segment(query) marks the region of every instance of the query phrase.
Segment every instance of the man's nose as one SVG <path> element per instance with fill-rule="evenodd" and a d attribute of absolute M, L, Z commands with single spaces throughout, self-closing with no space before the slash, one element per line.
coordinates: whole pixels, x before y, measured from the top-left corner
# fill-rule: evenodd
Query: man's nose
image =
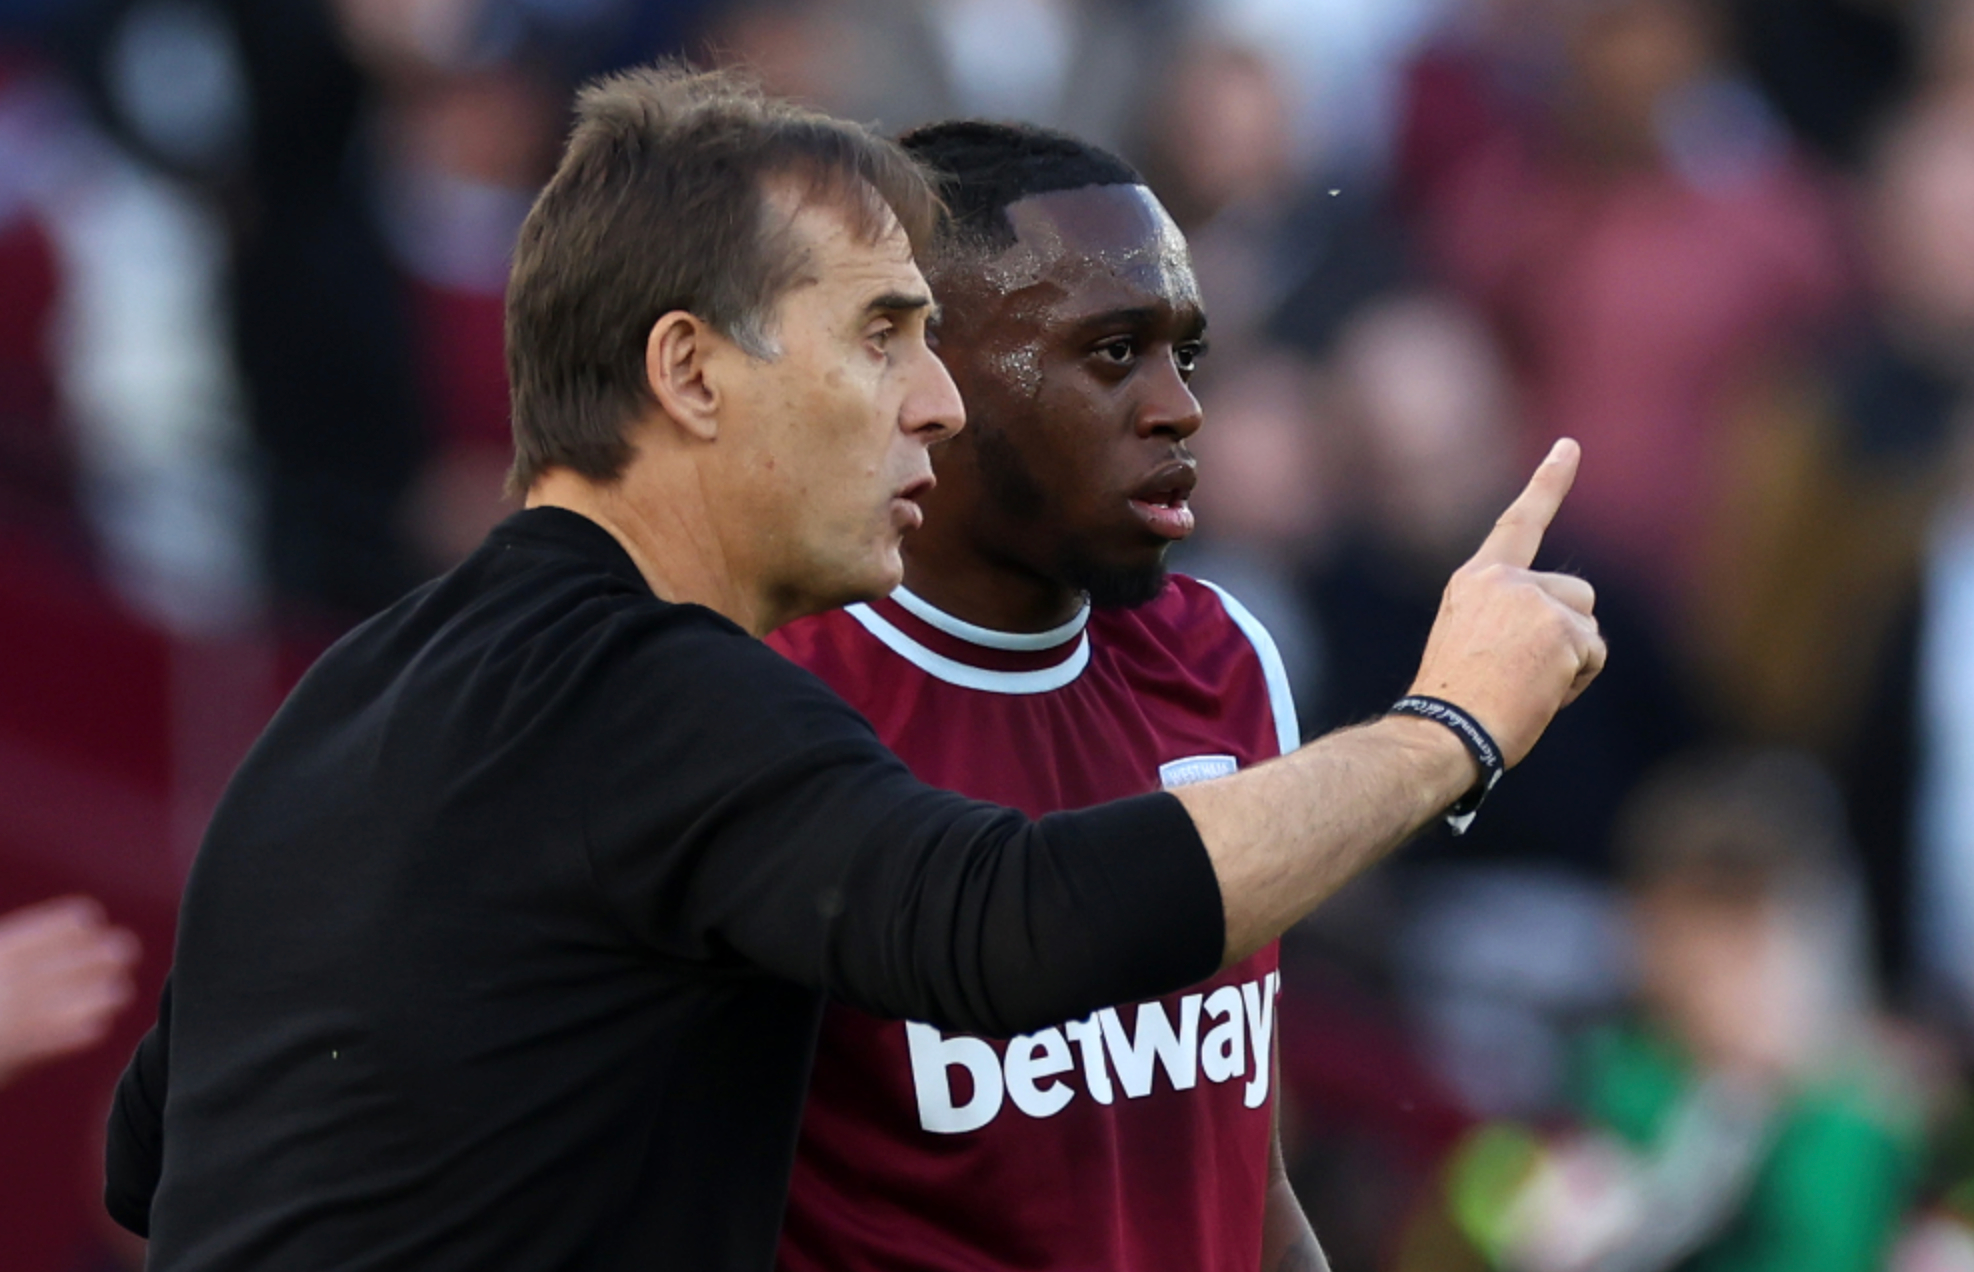
<path fill-rule="evenodd" d="M 912 382 L 901 411 L 901 425 L 908 433 L 921 438 L 929 445 L 954 435 L 965 426 L 965 409 L 959 391 L 944 363 L 927 348 L 921 348 L 915 360 Z"/>
<path fill-rule="evenodd" d="M 1175 357 L 1169 354 L 1147 368 L 1146 392 L 1137 415 L 1136 424 L 1138 433 L 1145 437 L 1167 436 L 1177 441 L 1185 441 L 1200 429 L 1203 419 L 1201 407 L 1178 367 Z"/>

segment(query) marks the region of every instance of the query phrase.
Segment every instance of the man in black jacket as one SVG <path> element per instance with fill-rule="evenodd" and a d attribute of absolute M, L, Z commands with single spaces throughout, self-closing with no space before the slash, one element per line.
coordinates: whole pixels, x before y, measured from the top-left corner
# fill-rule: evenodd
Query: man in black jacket
<path fill-rule="evenodd" d="M 1363 866 L 1522 754 L 1603 661 L 1587 585 L 1525 568 L 1574 471 L 1575 450 L 1561 447 L 1450 590 L 1416 688 L 1465 708 L 1416 707 L 1225 780 L 1035 820 L 918 784 L 849 707 L 757 639 L 792 618 L 891 589 L 930 474 L 926 448 L 962 425 L 957 391 L 924 342 L 933 302 L 914 260 L 938 207 L 912 162 L 859 128 L 762 99 L 719 77 L 647 70 L 588 89 L 567 154 L 521 233 L 507 319 L 520 512 L 460 567 L 351 633 L 308 674 L 241 767 L 214 818 L 185 894 L 174 970 L 157 1026 L 130 1063 L 111 1120 L 108 1201 L 118 1220 L 151 1237 L 151 1268 L 768 1268 L 822 996 L 943 1026 L 1004 1035 L 1180 987 L 1254 951 Z"/>

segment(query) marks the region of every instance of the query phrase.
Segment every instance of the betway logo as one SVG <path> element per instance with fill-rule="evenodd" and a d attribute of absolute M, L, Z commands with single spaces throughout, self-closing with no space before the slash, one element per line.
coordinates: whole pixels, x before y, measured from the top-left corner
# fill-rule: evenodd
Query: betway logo
<path fill-rule="evenodd" d="M 1103 1105 L 1113 1104 L 1120 1089 L 1127 1100 L 1151 1094 L 1156 1071 L 1162 1068 L 1173 1090 L 1192 1090 L 1202 1079 L 1215 1085 L 1244 1078 L 1243 1105 L 1257 1109 L 1268 1100 L 1278 971 L 1259 979 L 1179 999 L 1176 1025 L 1164 1002 L 1138 1003 L 1133 1027 L 1128 1031 L 1118 1009 L 1105 1009 L 1086 1018 L 1011 1039 L 1000 1053 L 986 1040 L 966 1035 L 945 1036 L 934 1026 L 915 1022 L 905 1025 L 922 1128 L 934 1133 L 969 1133 L 996 1119 L 1007 1102 L 1031 1118 L 1049 1118 L 1069 1105 L 1079 1093 L 1066 1078 L 1080 1075 L 1082 1092 Z M 973 1092 L 963 1104 L 954 1103 L 953 1070 L 968 1074 Z"/>

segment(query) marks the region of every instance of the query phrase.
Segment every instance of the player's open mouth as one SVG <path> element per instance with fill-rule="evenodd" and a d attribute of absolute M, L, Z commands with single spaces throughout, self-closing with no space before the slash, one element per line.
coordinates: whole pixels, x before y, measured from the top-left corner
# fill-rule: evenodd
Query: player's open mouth
<path fill-rule="evenodd" d="M 1129 497 L 1129 503 L 1140 521 L 1153 533 L 1163 538 L 1178 540 L 1186 537 L 1194 530 L 1195 518 L 1187 500 L 1196 482 L 1196 471 L 1191 464 L 1181 464 L 1163 470 Z"/>

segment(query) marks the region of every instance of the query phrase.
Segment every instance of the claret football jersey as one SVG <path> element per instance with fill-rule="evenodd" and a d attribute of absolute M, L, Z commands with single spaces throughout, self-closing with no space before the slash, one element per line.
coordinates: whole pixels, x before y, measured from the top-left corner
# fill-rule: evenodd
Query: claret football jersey
<path fill-rule="evenodd" d="M 779 1261 L 784 1272 L 872 1272 L 897 1269 L 1248 1272 L 1259 1266 L 1268 1171 L 1278 950 L 1273 945 L 1204 983 L 1154 1001 L 1123 1005 L 1005 1041 L 946 1032 L 923 1023 L 881 1020 L 834 1003 L 826 1013 L 794 1172 Z M 1269 636 L 1241 606 L 1214 586 L 1175 574 L 1156 600 L 1136 610 L 1084 610 L 1063 627 L 1036 635 L 995 632 L 952 618 L 907 591 L 791 625 L 770 639 L 864 712 L 890 747 L 925 781 L 1039 815 L 1220 776 L 1275 756 L 1299 741 L 1286 678 Z"/>

